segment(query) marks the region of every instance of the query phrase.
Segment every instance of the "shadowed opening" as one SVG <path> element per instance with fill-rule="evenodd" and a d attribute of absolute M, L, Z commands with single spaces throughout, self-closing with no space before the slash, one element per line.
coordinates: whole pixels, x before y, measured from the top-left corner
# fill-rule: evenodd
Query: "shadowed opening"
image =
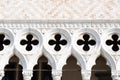
<path fill-rule="evenodd" d="M 92 68 L 92 71 L 91 80 L 112 80 L 111 75 L 111 71 L 110 67 L 105 63 L 107 63 L 106 59 L 102 56 L 99 56 L 96 61 L 96 66 L 95 64 Z"/>
<path fill-rule="evenodd" d="M 38 60 L 38 64 L 34 66 L 33 71 L 33 76 L 31 80 L 53 80 L 52 77 L 51 70 L 51 66 L 50 66 L 47 64 L 48 62 L 47 58 L 45 56 L 41 56 Z"/>
<path fill-rule="evenodd" d="M 75 57 L 71 56 L 67 59 L 67 64 L 63 67 L 63 71 L 61 80 L 82 80 L 81 71 L 80 65 L 79 67 L 77 64 L 77 59 L 76 61 Z"/>
<path fill-rule="evenodd" d="M 1 79 L 4 80 L 23 80 L 22 69 L 23 69 L 21 65 L 19 63 L 19 58 L 18 57 L 14 55 L 14 56 L 11 57 L 9 61 L 9 64 L 5 66 L 4 72 L 5 70 L 5 76 Z"/>

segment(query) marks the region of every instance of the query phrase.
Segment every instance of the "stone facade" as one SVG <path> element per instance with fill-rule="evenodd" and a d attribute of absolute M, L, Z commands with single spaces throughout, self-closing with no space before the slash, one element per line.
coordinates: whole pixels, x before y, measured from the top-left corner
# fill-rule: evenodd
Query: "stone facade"
<path fill-rule="evenodd" d="M 92 20 L 96 19 L 113 20 L 120 19 L 120 1 L 118 0 L 10 0 L 0 0 L 0 20 L 41 20 L 39 19 L 46 20 L 46 19 L 53 20 L 86 20 Z"/>
<path fill-rule="evenodd" d="M 81 73 L 83 78 L 83 80 L 90 80 L 92 66 L 95 65 L 95 61 L 101 54 L 107 61 L 107 65 L 109 65 L 110 66 L 113 80 L 120 80 L 120 51 L 119 47 L 120 43 L 120 21 L 99 21 L 95 20 L 97 21 L 1 21 L 0 24 L 0 35 L 2 43 L 0 45 L 1 49 L 0 50 L 0 80 L 4 75 L 4 68 L 8 63 L 9 59 L 14 55 L 16 55 L 20 60 L 19 64 L 21 64 L 23 68 L 23 72 L 24 80 L 30 80 L 32 76 L 33 71 L 33 68 L 37 63 L 38 58 L 43 55 L 48 59 L 48 63 L 52 68 L 52 72 L 53 80 L 60 80 L 62 75 L 62 68 L 66 63 L 67 58 L 72 55 L 77 59 L 77 64 L 80 65 L 81 69 Z M 85 44 L 84 43 L 80 43 L 85 41 L 86 40 L 90 42 Z M 31 43 L 29 44 L 26 42 L 30 41 Z M 117 44 L 113 44 L 115 40 Z M 86 50 L 85 45 L 88 45 Z"/>

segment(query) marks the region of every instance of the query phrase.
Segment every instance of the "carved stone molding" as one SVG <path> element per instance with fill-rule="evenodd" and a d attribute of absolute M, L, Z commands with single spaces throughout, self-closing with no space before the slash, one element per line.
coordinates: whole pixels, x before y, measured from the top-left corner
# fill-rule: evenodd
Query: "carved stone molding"
<path fill-rule="evenodd" d="M 120 36 L 119 29 L 120 31 L 120 21 L 105 20 L 99 21 L 89 21 L 85 20 L 87 21 L 0 21 L 0 32 L 1 42 L 0 46 L 5 47 L 0 50 L 4 49 L 2 50 L 4 51 L 0 51 L 0 70 L 4 70 L 4 68 L 7 64 L 9 60 L 12 55 L 17 55 L 20 60 L 19 64 L 21 64 L 23 68 L 23 73 L 25 80 L 30 80 L 32 76 L 33 65 L 34 66 L 35 66 L 39 57 L 42 55 L 46 56 L 48 60 L 48 64 L 52 67 L 53 71 L 52 70 L 53 79 L 56 80 L 60 80 L 60 79 L 62 75 L 62 69 L 65 64 L 66 66 L 66 61 L 70 55 L 72 55 L 76 58 L 77 62 L 77 64 L 81 66 L 82 74 L 83 77 L 87 80 L 90 78 L 91 72 L 87 72 L 87 71 L 91 71 L 92 66 L 95 65 L 95 62 L 97 58 L 101 55 L 106 58 L 107 64 L 108 65 L 109 65 L 111 69 L 113 78 L 117 79 L 119 75 L 117 74 L 117 77 L 113 71 L 117 71 L 115 72 L 118 73 L 120 70 L 119 66 L 120 64 Z M 10 45 L 5 45 L 9 43 L 9 39 L 11 41 Z M 87 79 L 83 76 L 88 75 Z M 85 47 L 86 48 L 88 49 L 86 51 Z M 2 77 L 3 73 L 1 73 Z M 114 47 L 116 47 L 115 48 L 111 48 Z"/>
<path fill-rule="evenodd" d="M 23 76 L 24 80 L 31 80 L 32 76 L 33 76 L 33 72 L 31 71 L 29 71 L 25 70 L 27 71 L 24 70 L 22 74 L 23 74 Z"/>

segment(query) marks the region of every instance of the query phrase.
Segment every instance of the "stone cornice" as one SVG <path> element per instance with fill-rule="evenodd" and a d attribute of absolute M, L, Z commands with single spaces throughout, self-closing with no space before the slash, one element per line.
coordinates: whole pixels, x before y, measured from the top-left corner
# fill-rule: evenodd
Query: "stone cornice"
<path fill-rule="evenodd" d="M 27 27 L 32 28 L 89 28 L 87 27 L 92 28 L 115 28 L 120 27 L 120 20 L 1 20 L 0 23 L 0 27 L 4 27 L 5 29 L 5 27 L 10 28 L 21 28 L 25 27 L 29 28 Z"/>

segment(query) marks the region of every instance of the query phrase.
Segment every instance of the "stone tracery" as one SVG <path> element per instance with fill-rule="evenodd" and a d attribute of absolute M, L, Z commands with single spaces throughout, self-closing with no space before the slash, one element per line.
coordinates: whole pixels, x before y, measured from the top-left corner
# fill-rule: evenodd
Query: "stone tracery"
<path fill-rule="evenodd" d="M 112 50 L 117 51 L 119 50 L 119 46 L 117 45 L 120 45 L 120 40 L 118 38 L 120 37 L 116 34 L 113 34 L 112 36 L 112 40 L 107 40 L 106 43 L 108 46 L 112 45 Z"/>
<path fill-rule="evenodd" d="M 67 43 L 67 41 L 63 39 L 61 41 L 61 35 L 60 34 L 56 34 L 55 36 L 55 40 L 51 39 L 50 41 L 49 39 L 49 44 L 51 45 L 55 45 L 54 49 L 57 51 L 59 51 L 61 48 L 60 44 L 61 45 L 66 45 Z"/>
<path fill-rule="evenodd" d="M 83 37 L 84 40 L 79 39 L 77 42 L 78 45 L 84 45 L 83 48 L 83 50 L 88 51 L 90 49 L 89 45 L 93 45 L 92 46 L 96 44 L 96 41 L 94 40 L 90 40 L 90 36 L 88 34 L 84 34 Z"/>
<path fill-rule="evenodd" d="M 10 44 L 10 40 L 6 39 L 5 40 L 5 35 L 4 34 L 0 34 L 0 51 L 4 49 L 4 45 L 9 45 Z"/>
<path fill-rule="evenodd" d="M 63 63 L 59 61 L 62 55 L 66 56 L 71 54 L 71 52 L 74 52 L 77 59 L 81 60 L 81 62 L 84 61 L 83 59 L 79 59 L 79 55 L 82 55 L 85 60 L 85 65 L 85 66 L 88 65 L 88 61 L 90 65 L 93 62 L 89 62 L 89 60 L 90 56 L 94 55 L 98 55 L 102 53 L 101 48 L 103 51 L 107 49 L 107 50 L 111 50 L 113 49 L 106 47 L 102 47 L 107 45 L 105 44 L 108 39 L 110 37 L 104 37 L 107 39 L 103 39 L 101 34 L 104 34 L 104 31 L 109 30 L 110 29 L 106 27 L 106 29 L 97 27 L 96 28 L 92 28 L 91 25 L 88 25 L 84 23 L 84 25 L 86 25 L 91 28 L 84 28 L 83 26 L 81 28 L 78 24 L 77 28 L 71 28 L 72 23 L 69 28 L 63 27 L 65 28 L 57 28 L 55 29 L 51 27 L 51 28 L 49 27 L 45 28 L 41 28 L 41 25 L 39 24 L 40 25 L 37 31 L 36 32 L 37 27 L 31 28 L 29 30 L 29 25 L 27 25 L 27 29 L 23 27 L 19 28 L 14 26 L 14 28 L 9 28 L 9 24 L 8 27 L 12 32 L 12 34 L 16 35 L 19 34 L 21 32 L 17 32 L 18 28 L 19 29 L 23 31 L 22 35 L 18 37 L 18 36 L 12 37 L 13 36 L 9 36 L 9 33 L 6 32 L 6 33 L 8 37 L 4 39 L 10 39 L 10 44 L 13 43 L 13 45 L 11 45 L 13 48 L 8 47 L 7 49 L 9 49 L 6 51 L 3 52 L 5 53 L 0 53 L 0 56 L 5 55 L 3 56 L 11 55 L 10 53 L 14 53 L 18 52 L 17 55 L 21 54 L 27 59 L 23 59 L 26 60 L 26 63 L 23 62 L 22 66 L 25 65 L 27 66 L 25 67 L 23 67 L 25 71 L 23 71 L 24 77 L 29 77 L 28 79 L 30 79 L 31 75 L 26 75 L 28 70 L 33 70 L 34 69 L 27 67 L 29 66 L 33 64 L 34 64 L 34 62 L 30 63 L 31 59 L 37 58 L 34 56 L 40 56 L 42 52 L 45 52 L 45 54 L 49 54 L 49 55 L 46 56 L 50 58 L 50 54 L 54 59 L 54 68 L 53 66 L 52 68 L 52 74 L 54 78 L 53 79 L 59 80 L 61 76 L 59 72 L 61 72 L 61 69 L 60 69 L 58 65 L 63 65 Z M 25 49 L 25 47 L 20 47 L 20 40 L 22 40 L 21 43 L 26 44 L 27 44 L 28 39 L 29 41 L 34 44 L 30 44 L 33 45 L 34 45 L 35 49 L 32 49 L 30 45 L 30 48 L 30 49 L 28 51 L 24 51 Z M 85 40 L 86 38 L 86 42 L 87 48 L 85 48 L 81 47 L 76 50 L 76 46 L 74 47 L 75 44 L 73 43 L 83 44 Z M 86 67 L 82 69 L 81 72 L 83 80 L 85 79 L 84 75 L 88 73 L 86 72 L 87 70 L 89 74 L 91 72 L 90 70 L 92 69 L 87 69 Z M 113 41 L 118 41 L 117 43 L 119 44 L 119 40 L 117 36 L 115 35 L 110 34 L 109 36 L 113 36 L 111 42 L 109 41 L 107 42 L 114 43 Z M 109 56 L 108 56 L 107 55 L 107 53 L 104 53 L 106 57 L 113 57 L 111 58 L 116 58 L 114 55 L 118 56 L 115 54 L 110 54 L 108 51 Z M 115 63 L 118 61 L 116 61 L 113 63 L 112 62 L 106 63 L 109 65 L 113 65 L 116 67 Z M 3 58 L 0 59 L 0 64 L 2 64 L 3 63 L 1 62 L 6 60 Z M 59 44 L 58 50 L 57 48 L 55 48 L 55 44 L 56 45 L 58 46 L 58 42 Z M 120 35 L 118 31 L 117 32 L 115 31 L 119 37 L 119 35 Z M 53 65 L 51 60 L 51 63 L 47 63 L 50 64 L 52 67 Z M 100 27 L 101 23 L 98 24 L 94 23 L 93 24 L 99 25 Z M 88 32 L 90 35 L 90 36 L 84 33 Z M 50 46 L 54 46 L 54 47 L 49 47 L 49 46 L 49 42 L 51 44 Z M 84 51 L 87 51 L 89 52 L 89 55 L 85 52 Z M 77 36 L 72 36 L 74 35 L 72 34 L 76 33 L 75 35 L 77 34 Z M 78 63 L 76 63 L 82 66 L 82 63 L 81 65 L 77 60 Z M 65 23 L 62 25 L 68 24 L 69 26 L 69 23 Z M 27 73 L 31 74 L 32 74 L 32 71 Z M 80 30 L 81 31 L 77 31 L 78 27 Z M 56 58 L 59 54 L 59 58 L 56 59 Z M 79 49 L 83 50 L 83 51 L 82 53 Z M 29 52 L 30 52 L 30 55 L 26 54 Z M 28 33 L 30 32 L 31 33 L 30 36 Z M 116 52 L 119 49 L 115 49 Z M 50 34 L 55 34 L 57 35 L 52 35 Z M 56 43 L 56 41 L 58 41 L 57 45 Z M 62 45 L 64 47 L 59 47 Z M 57 51 L 51 51 L 55 49 L 55 50 Z M 57 72 L 59 73 L 59 75 L 57 75 Z M 113 74 L 115 72 L 112 72 L 112 76 Z M 90 78 L 88 77 L 87 79 L 89 80 Z M 49 28 L 52 29 L 49 31 Z M 110 32 L 111 34 L 111 31 L 107 32 L 109 33 Z M 11 39 L 11 37 L 13 38 L 14 40 Z M 89 50 L 89 49 L 91 49 L 90 53 Z M 4 33 L 2 32 L 0 31 L 0 33 Z M 27 37 L 29 36 L 31 37 L 29 38 Z M 54 36 L 54 38 L 52 37 L 50 36 Z M 43 41 L 42 43 L 42 39 L 43 37 Z M 103 44 L 101 44 L 101 40 L 102 42 Z M 115 67 L 114 70 L 116 70 L 117 71 Z M 5 27 L 3 26 L 2 26 L 3 28 Z M 81 30 L 83 28 L 85 29 Z M 102 30 L 104 30 L 103 33 Z M 15 37 L 16 38 L 17 37 L 17 39 L 16 40 Z M 19 37 L 21 39 L 18 39 Z M 25 43 L 23 42 L 24 40 L 25 42 Z M 17 44 L 18 42 L 19 44 L 19 45 Z M 12 46 L 16 45 L 15 46 L 15 47 Z M 47 49 L 51 48 L 50 49 L 50 50 Z M 90 74 L 87 75 L 90 76 Z M 47 33 L 48 31 L 48 34 L 45 33 Z M 58 34 L 55 33 L 60 33 Z M 81 36 L 82 33 L 82 38 Z M 32 37 L 34 36 L 35 38 Z M 93 56 L 96 57 L 98 56 Z M 67 56 L 66 59 L 68 58 Z M 60 70 L 60 71 L 59 71 L 56 70 Z M 27 79 L 27 78 L 23 78 L 26 79 Z M 28 22 L 27 24 L 29 24 Z M 31 22 L 30 24 L 32 24 Z M 60 22 L 59 24 L 61 24 Z M 79 24 L 81 24 L 80 22 Z M 115 40 L 114 38 L 115 36 Z M 37 43 L 36 41 L 37 39 Z M 78 43 L 77 41 L 78 39 Z M 90 48 L 89 46 L 90 44 Z M 113 69 L 112 67 L 111 69 Z M 54 72 L 55 70 L 56 72 Z M 11 24 L 12 26 L 12 23 Z M 16 33 L 15 31 L 16 30 Z M 27 33 L 27 36 L 26 35 Z M 24 39 L 25 38 L 27 39 Z M 84 45 L 85 47 L 85 44 Z M 9 51 L 9 54 L 8 52 Z M 109 64 L 110 63 L 112 64 Z M 1 65 L 0 66 L 1 68 Z M 2 75 L 2 72 L 1 73 Z"/>
<path fill-rule="evenodd" d="M 29 34 L 26 36 L 27 40 L 23 40 L 25 39 L 21 40 L 20 44 L 23 45 L 27 45 L 26 48 L 27 51 L 31 51 L 32 49 L 32 45 L 37 45 L 39 43 L 38 40 L 34 39 L 36 40 L 33 40 L 33 35 Z"/>

